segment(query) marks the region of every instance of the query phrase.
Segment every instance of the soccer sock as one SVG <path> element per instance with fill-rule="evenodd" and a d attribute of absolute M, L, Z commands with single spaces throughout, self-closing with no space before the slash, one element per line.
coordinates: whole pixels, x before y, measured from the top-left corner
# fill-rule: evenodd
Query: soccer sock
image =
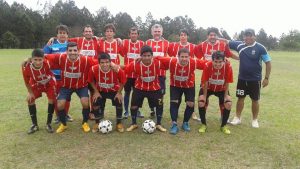
<path fill-rule="evenodd" d="M 162 105 L 158 105 L 156 108 L 157 123 L 157 125 L 161 125 L 161 121 L 163 113 L 163 103 Z"/>
<path fill-rule="evenodd" d="M 28 105 L 30 115 L 32 122 L 32 124 L 37 126 L 37 119 L 36 114 L 37 110 L 36 109 L 36 105 L 35 104 L 33 105 Z"/>
<path fill-rule="evenodd" d="M 89 112 L 90 112 L 89 108 L 83 108 L 82 110 L 83 120 L 82 124 L 88 121 L 89 116 Z"/>
<path fill-rule="evenodd" d="M 47 120 L 47 124 L 51 124 L 54 111 L 54 104 L 48 104 L 48 113 Z"/>
<path fill-rule="evenodd" d="M 150 107 L 151 112 L 154 112 L 155 111 L 154 108 L 155 107 L 151 108 Z"/>
<path fill-rule="evenodd" d="M 187 105 L 184 113 L 184 118 L 183 122 L 188 122 L 191 116 L 194 111 L 194 107 L 191 107 Z"/>
<path fill-rule="evenodd" d="M 230 110 L 226 109 L 225 107 L 223 111 L 222 122 L 221 127 L 224 127 L 226 125 L 230 114 Z"/>
<path fill-rule="evenodd" d="M 131 111 L 132 124 L 137 124 L 136 120 L 137 116 L 137 110 L 139 109 L 130 109 Z"/>
<path fill-rule="evenodd" d="M 199 114 L 201 121 L 202 124 L 206 125 L 206 112 L 205 107 L 199 107 Z"/>
<path fill-rule="evenodd" d="M 116 114 L 117 120 L 117 124 L 121 123 L 122 117 L 122 113 L 123 109 L 122 111 L 122 105 L 118 105 L 120 106 L 116 106 Z"/>
<path fill-rule="evenodd" d="M 58 111 L 58 114 L 60 122 L 64 125 L 66 125 L 66 114 L 65 110 L 60 110 L 62 111 Z"/>
<path fill-rule="evenodd" d="M 127 113 L 128 113 L 129 102 L 130 92 L 125 92 L 124 99 L 124 108 Z"/>
<path fill-rule="evenodd" d="M 178 110 L 179 104 L 175 102 L 170 102 L 170 113 L 172 121 L 173 122 L 177 122 L 178 114 Z"/>
<path fill-rule="evenodd" d="M 221 105 L 219 105 L 220 113 L 221 113 L 221 117 L 222 117 L 224 112 L 223 113 L 224 109 L 225 109 L 223 104 Z"/>
<path fill-rule="evenodd" d="M 70 101 L 66 101 L 65 106 L 65 113 L 68 114 L 69 112 L 70 105 Z"/>

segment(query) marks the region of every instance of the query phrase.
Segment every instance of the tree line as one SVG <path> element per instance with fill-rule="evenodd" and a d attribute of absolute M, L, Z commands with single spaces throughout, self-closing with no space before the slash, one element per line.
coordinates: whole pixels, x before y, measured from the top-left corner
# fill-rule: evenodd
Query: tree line
<path fill-rule="evenodd" d="M 137 26 L 140 31 L 140 40 L 146 40 L 152 37 L 150 30 L 153 24 L 158 23 L 162 25 L 164 29 L 163 36 L 170 41 L 179 41 L 179 37 L 178 34 L 180 29 L 187 29 L 190 35 L 189 37 L 189 41 L 196 44 L 206 39 L 206 29 L 202 27 L 197 27 L 192 19 L 187 16 L 179 16 L 172 18 L 167 16 L 158 20 L 154 19 L 151 12 L 147 12 L 145 21 L 139 16 L 134 19 L 127 13 L 120 12 L 114 16 L 107 8 L 100 8 L 94 15 L 86 8 L 79 9 L 73 0 L 64 1 L 60 0 L 53 6 L 50 4 L 45 3 L 43 10 L 40 11 L 29 9 L 22 4 L 15 2 L 10 6 L 5 0 L 0 0 L 0 37 L 0 48 L 31 48 L 42 47 L 47 42 L 49 38 L 56 35 L 55 27 L 60 24 L 68 25 L 70 32 L 69 37 L 77 37 L 82 35 L 82 28 L 86 25 L 91 25 L 94 29 L 94 34 L 97 36 L 103 36 L 104 30 L 104 26 L 108 23 L 113 23 L 117 29 L 116 36 L 122 39 L 128 38 L 128 31 L 130 27 Z M 287 34 L 283 34 L 279 39 L 268 34 L 261 28 L 256 35 L 257 37 L 257 41 L 263 44 L 269 50 L 287 50 L 300 51 L 300 32 L 297 30 L 292 30 Z M 232 39 L 225 30 L 221 29 L 219 35 L 229 40 Z M 239 40 L 243 40 L 243 31 L 235 34 L 233 39 Z"/>

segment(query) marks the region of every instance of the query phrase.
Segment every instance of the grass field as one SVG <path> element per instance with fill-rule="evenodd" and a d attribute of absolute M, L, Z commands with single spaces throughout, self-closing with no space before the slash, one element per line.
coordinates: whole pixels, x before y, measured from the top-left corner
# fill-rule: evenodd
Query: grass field
<path fill-rule="evenodd" d="M 300 168 L 300 87 L 300 53 L 288 52 L 270 52 L 272 59 L 272 71 L 269 86 L 261 90 L 260 129 L 251 128 L 251 119 L 250 98 L 246 99 L 246 103 L 242 118 L 242 124 L 238 126 L 230 126 L 232 134 L 228 136 L 219 131 L 219 116 L 216 98 L 210 99 L 210 106 L 207 113 L 208 127 L 208 133 L 201 135 L 197 132 L 200 123 L 194 121 L 190 121 L 192 131 L 188 133 L 181 131 L 175 136 L 166 133 L 156 132 L 152 135 L 144 134 L 140 128 L 135 132 L 121 134 L 115 131 L 107 135 L 88 133 L 83 133 L 81 129 L 81 109 L 76 95 L 73 96 L 70 111 L 76 121 L 68 123 L 69 128 L 64 134 L 48 134 L 45 129 L 47 105 L 46 96 L 37 101 L 38 117 L 40 131 L 32 135 L 27 135 L 26 132 L 31 123 L 25 100 L 26 92 L 20 71 L 20 62 L 30 55 L 31 50 L 0 50 L 0 83 L 1 87 L 0 98 L 0 168 L 127 168 L 209 168 Z M 168 90 L 165 100 L 163 126 L 170 128 L 169 102 L 169 92 Z M 109 101 L 106 106 L 107 110 L 106 119 L 114 120 L 115 114 Z M 235 83 L 230 86 L 233 97 L 233 108 L 231 112 L 235 112 Z M 234 69 L 234 77 L 237 78 L 238 62 L 232 61 Z M 179 121 L 181 126 L 184 106 L 181 106 Z M 148 116 L 148 106 L 144 103 L 143 113 Z M 129 120 L 124 120 L 126 127 L 130 125 Z M 147 118 L 137 121 L 140 125 Z M 196 80 L 201 79 L 198 71 Z M 90 121 L 90 126 L 94 123 Z"/>

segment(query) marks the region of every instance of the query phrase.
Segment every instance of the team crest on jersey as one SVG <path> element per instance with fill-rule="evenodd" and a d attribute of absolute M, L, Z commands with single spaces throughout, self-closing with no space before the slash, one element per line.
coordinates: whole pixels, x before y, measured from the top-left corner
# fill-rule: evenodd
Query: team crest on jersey
<path fill-rule="evenodd" d="M 77 68 L 78 67 L 70 66 L 69 69 L 72 70 L 76 70 Z"/>
<path fill-rule="evenodd" d="M 154 47 L 156 50 L 160 48 L 160 46 L 154 46 Z"/>
<path fill-rule="evenodd" d="M 132 50 L 135 51 L 139 48 L 133 47 L 132 46 Z"/>
<path fill-rule="evenodd" d="M 114 51 L 113 50 L 113 48 L 107 48 L 106 50 L 110 52 Z"/>
<path fill-rule="evenodd" d="M 252 55 L 256 55 L 254 54 L 256 53 L 254 49 L 253 49 L 251 53 Z"/>
<path fill-rule="evenodd" d="M 89 47 L 90 46 L 89 42 L 88 44 L 86 44 L 83 46 Z"/>
<path fill-rule="evenodd" d="M 179 70 L 179 73 L 185 73 L 187 71 L 183 70 Z"/>
<path fill-rule="evenodd" d="M 108 77 L 104 77 L 102 78 L 106 81 L 110 79 Z"/>
<path fill-rule="evenodd" d="M 218 76 L 222 74 L 220 72 L 216 72 L 215 71 L 214 75 Z"/>
<path fill-rule="evenodd" d="M 146 72 L 144 73 L 149 75 L 151 72 L 151 70 L 147 70 L 148 71 L 144 71 Z"/>

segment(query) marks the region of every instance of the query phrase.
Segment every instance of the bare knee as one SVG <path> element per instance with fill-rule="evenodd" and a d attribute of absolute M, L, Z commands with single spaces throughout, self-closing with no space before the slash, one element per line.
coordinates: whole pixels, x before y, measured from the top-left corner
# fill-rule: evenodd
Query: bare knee
<path fill-rule="evenodd" d="M 80 99 L 81 103 L 83 108 L 85 109 L 89 108 L 89 99 L 86 97 L 84 97 Z"/>
<path fill-rule="evenodd" d="M 194 107 L 194 102 L 188 101 L 186 103 L 188 107 Z"/>

